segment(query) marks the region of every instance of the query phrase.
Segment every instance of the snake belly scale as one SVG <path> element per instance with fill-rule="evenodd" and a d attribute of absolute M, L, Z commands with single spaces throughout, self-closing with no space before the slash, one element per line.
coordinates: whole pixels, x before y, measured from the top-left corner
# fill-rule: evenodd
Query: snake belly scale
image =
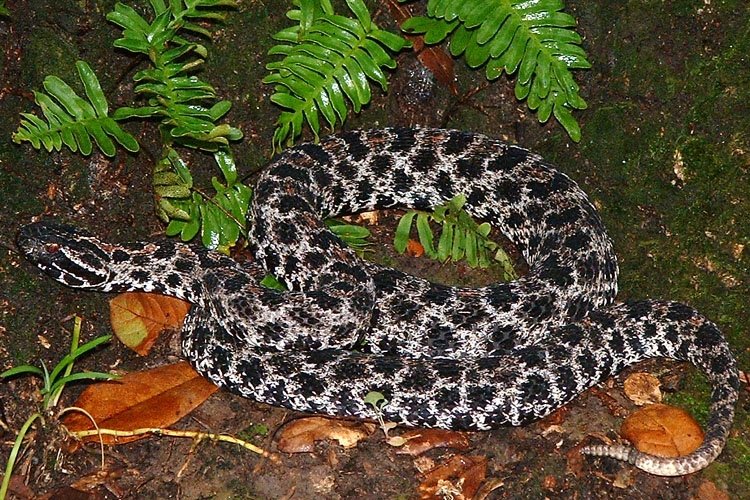
<path fill-rule="evenodd" d="M 46 273 L 67 286 L 107 292 L 132 290 L 153 291 L 181 298 L 193 304 L 182 331 L 182 353 L 201 374 L 230 391 L 255 400 L 300 411 L 366 418 L 375 417 L 363 398 L 370 391 L 381 391 L 389 401 L 382 409 L 383 418 L 408 425 L 473 430 L 523 424 L 544 417 L 591 386 L 641 360 L 658 357 L 689 361 L 705 373 L 712 385 L 710 418 L 703 444 L 690 455 L 674 458 L 655 457 L 626 446 L 587 446 L 583 452 L 626 460 L 644 470 L 659 475 L 680 475 L 704 468 L 720 454 L 731 428 L 739 384 L 736 362 L 718 327 L 688 305 L 658 299 L 616 304 L 618 269 L 612 243 L 595 208 L 575 182 L 530 151 L 476 134 L 438 129 L 387 129 L 344 133 L 286 150 L 274 160 L 257 181 L 250 213 L 249 240 L 257 262 L 241 264 L 218 253 L 169 240 L 114 245 L 81 230 L 48 221 L 22 227 L 17 243 L 27 257 Z M 429 209 L 459 194 L 467 196 L 466 210 L 474 217 L 492 222 L 522 251 L 530 272 L 514 282 L 470 289 L 444 286 L 361 260 L 328 230 L 323 221 L 330 216 L 395 207 Z M 290 291 L 278 292 L 261 287 L 258 280 L 268 271 L 283 279 Z"/>

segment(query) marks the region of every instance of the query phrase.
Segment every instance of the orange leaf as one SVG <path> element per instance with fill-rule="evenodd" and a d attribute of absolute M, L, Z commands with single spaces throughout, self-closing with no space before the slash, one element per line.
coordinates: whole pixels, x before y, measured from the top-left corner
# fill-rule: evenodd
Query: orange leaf
<path fill-rule="evenodd" d="M 129 431 L 141 428 L 161 428 L 168 427 L 189 413 L 219 388 L 202 377 L 185 361 L 176 364 L 163 366 L 149 370 L 127 374 L 120 379 L 91 385 L 80 396 L 72 406 L 83 408 L 94 418 L 100 428 Z M 81 412 L 70 412 L 61 420 L 71 433 L 95 428 L 89 418 Z M 102 441 L 107 444 L 120 444 L 137 440 L 146 436 L 119 437 L 102 435 Z M 90 436 L 83 439 L 89 441 L 98 441 L 98 436 Z"/>
<path fill-rule="evenodd" d="M 621 430 L 621 435 L 630 441 L 640 451 L 664 457 L 675 457 L 689 454 L 700 446 L 704 438 L 703 431 L 694 419 L 682 409 L 662 404 L 655 404 L 646 406 L 630 415 L 623 423 Z"/>
<path fill-rule="evenodd" d="M 409 239 L 407 243 L 406 250 L 406 254 L 410 256 L 417 257 L 421 257 L 424 253 L 424 247 L 417 241 L 413 239 Z"/>
<path fill-rule="evenodd" d="M 372 434 L 376 428 L 374 424 L 348 421 L 319 417 L 307 417 L 292 421 L 283 427 L 277 445 L 280 451 L 290 453 L 313 452 L 315 441 L 330 439 L 337 441 L 343 448 L 351 448 L 356 446 L 358 442 Z"/>
<path fill-rule="evenodd" d="M 127 346 L 142 356 L 147 354 L 160 333 L 167 328 L 179 329 L 190 307 L 189 303 L 178 299 L 157 294 L 138 292 L 129 292 L 118 295 L 110 300 L 110 319 L 112 327 L 117 337 Z"/>
<path fill-rule="evenodd" d="M 467 433 L 442 429 L 432 428 L 427 429 L 411 429 L 398 436 L 406 440 L 405 444 L 396 450 L 396 454 L 408 454 L 414 456 L 422 454 L 431 449 L 441 447 L 459 449 L 466 449 L 471 445 Z"/>

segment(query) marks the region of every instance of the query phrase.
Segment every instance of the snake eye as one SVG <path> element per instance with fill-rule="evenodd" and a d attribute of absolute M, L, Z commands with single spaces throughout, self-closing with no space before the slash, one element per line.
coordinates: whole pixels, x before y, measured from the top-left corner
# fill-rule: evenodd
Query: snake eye
<path fill-rule="evenodd" d="M 51 254 L 56 252 L 59 251 L 60 247 L 58 244 L 54 243 L 49 243 L 44 245 L 44 248 L 46 252 Z"/>

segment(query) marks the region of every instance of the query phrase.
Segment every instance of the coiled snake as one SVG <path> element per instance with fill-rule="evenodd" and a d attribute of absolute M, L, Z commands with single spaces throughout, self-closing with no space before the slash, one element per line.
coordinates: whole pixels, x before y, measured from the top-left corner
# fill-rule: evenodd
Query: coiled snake
<path fill-rule="evenodd" d="M 276 158 L 257 183 L 251 210 L 250 239 L 258 264 L 241 264 L 217 253 L 168 240 L 120 245 L 107 244 L 81 230 L 44 221 L 21 228 L 17 243 L 28 258 L 49 275 L 68 286 L 108 292 L 130 290 L 154 291 L 188 300 L 193 306 L 182 329 L 182 352 L 200 373 L 219 385 L 245 397 L 299 411 L 368 418 L 375 416 L 363 400 L 368 391 L 379 390 L 390 400 L 382 409 L 384 418 L 409 425 L 483 431 L 503 424 L 518 425 L 543 417 L 597 383 L 636 362 L 656 356 L 689 361 L 705 373 L 713 387 L 710 418 L 703 444 L 694 453 L 678 458 L 661 458 L 619 446 L 588 446 L 583 452 L 626 460 L 655 475 L 681 475 L 703 468 L 720 454 L 731 426 L 739 384 L 736 363 L 718 327 L 691 308 L 680 303 L 652 300 L 615 304 L 618 270 L 612 244 L 593 205 L 576 183 L 530 152 L 480 135 L 448 130 L 388 129 L 345 133 L 289 149 Z M 325 217 L 400 206 L 428 209 L 461 193 L 467 196 L 466 210 L 474 217 L 491 221 L 522 251 L 530 272 L 516 281 L 475 289 L 447 287 L 362 261 L 324 226 Z M 259 279 L 266 271 L 282 278 L 291 291 L 279 292 L 260 287 Z"/>

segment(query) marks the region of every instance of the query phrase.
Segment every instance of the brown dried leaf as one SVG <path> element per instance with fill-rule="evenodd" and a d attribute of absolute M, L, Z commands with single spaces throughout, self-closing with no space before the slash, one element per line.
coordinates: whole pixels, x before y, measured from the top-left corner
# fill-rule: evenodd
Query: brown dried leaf
<path fill-rule="evenodd" d="M 624 391 L 626 395 L 635 405 L 641 406 L 648 404 L 661 403 L 662 399 L 662 394 L 660 388 L 660 383 L 659 379 L 651 374 L 642 372 L 634 373 L 627 377 L 624 383 Z"/>
<path fill-rule="evenodd" d="M 190 307 L 189 303 L 179 299 L 151 293 L 135 292 L 129 292 L 118 295 L 110 300 L 110 321 L 116 336 L 127 346 L 142 356 L 147 354 L 160 333 L 167 328 L 179 329 Z"/>
<path fill-rule="evenodd" d="M 451 448 L 464 450 L 469 448 L 470 441 L 467 433 L 460 432 L 441 429 L 429 428 L 431 429 L 411 429 L 399 435 L 406 440 L 406 443 L 395 452 L 398 454 L 408 454 L 412 456 L 419 455 L 434 448 Z"/>
<path fill-rule="evenodd" d="M 420 257 L 425 253 L 424 248 L 421 243 L 413 239 L 409 239 L 407 243 L 406 250 L 406 254 L 413 257 Z"/>
<path fill-rule="evenodd" d="M 451 56 L 439 47 L 428 47 L 418 53 L 417 57 L 422 64 L 430 71 L 438 82 L 449 89 L 453 95 L 458 95 L 458 89 L 455 82 L 454 62 Z"/>
<path fill-rule="evenodd" d="M 623 423 L 621 430 L 621 435 L 630 441 L 640 451 L 664 457 L 675 457 L 689 454 L 700 446 L 704 437 L 703 431 L 695 420 L 686 412 L 682 409 L 662 404 L 647 405 L 630 415 Z"/>
<path fill-rule="evenodd" d="M 472 499 L 485 479 L 488 459 L 483 456 L 473 456 L 455 455 L 447 462 L 425 475 L 425 479 L 418 488 L 421 499 L 445 498 L 449 496 L 457 500 L 464 499 Z"/>
<path fill-rule="evenodd" d="M 337 441 L 342 447 L 347 448 L 355 447 L 359 441 L 366 438 L 374 432 L 376 428 L 374 424 L 341 420 L 319 417 L 308 417 L 295 420 L 285 425 L 281 431 L 277 446 L 278 450 L 289 453 L 313 452 L 315 441 L 330 439 Z"/>
<path fill-rule="evenodd" d="M 72 406 L 82 408 L 94 418 L 100 428 L 129 431 L 141 428 L 164 428 L 176 422 L 199 405 L 219 388 L 202 377 L 185 361 L 140 372 L 129 373 L 116 381 L 101 382 L 88 387 Z M 94 429 L 93 425 L 87 416 L 80 412 L 70 412 L 63 417 L 62 421 L 69 431 L 74 432 Z M 102 441 L 106 444 L 120 444 L 142 439 L 146 435 L 122 437 L 102 435 Z M 90 436 L 83 439 L 87 441 L 99 441 L 99 436 Z"/>

